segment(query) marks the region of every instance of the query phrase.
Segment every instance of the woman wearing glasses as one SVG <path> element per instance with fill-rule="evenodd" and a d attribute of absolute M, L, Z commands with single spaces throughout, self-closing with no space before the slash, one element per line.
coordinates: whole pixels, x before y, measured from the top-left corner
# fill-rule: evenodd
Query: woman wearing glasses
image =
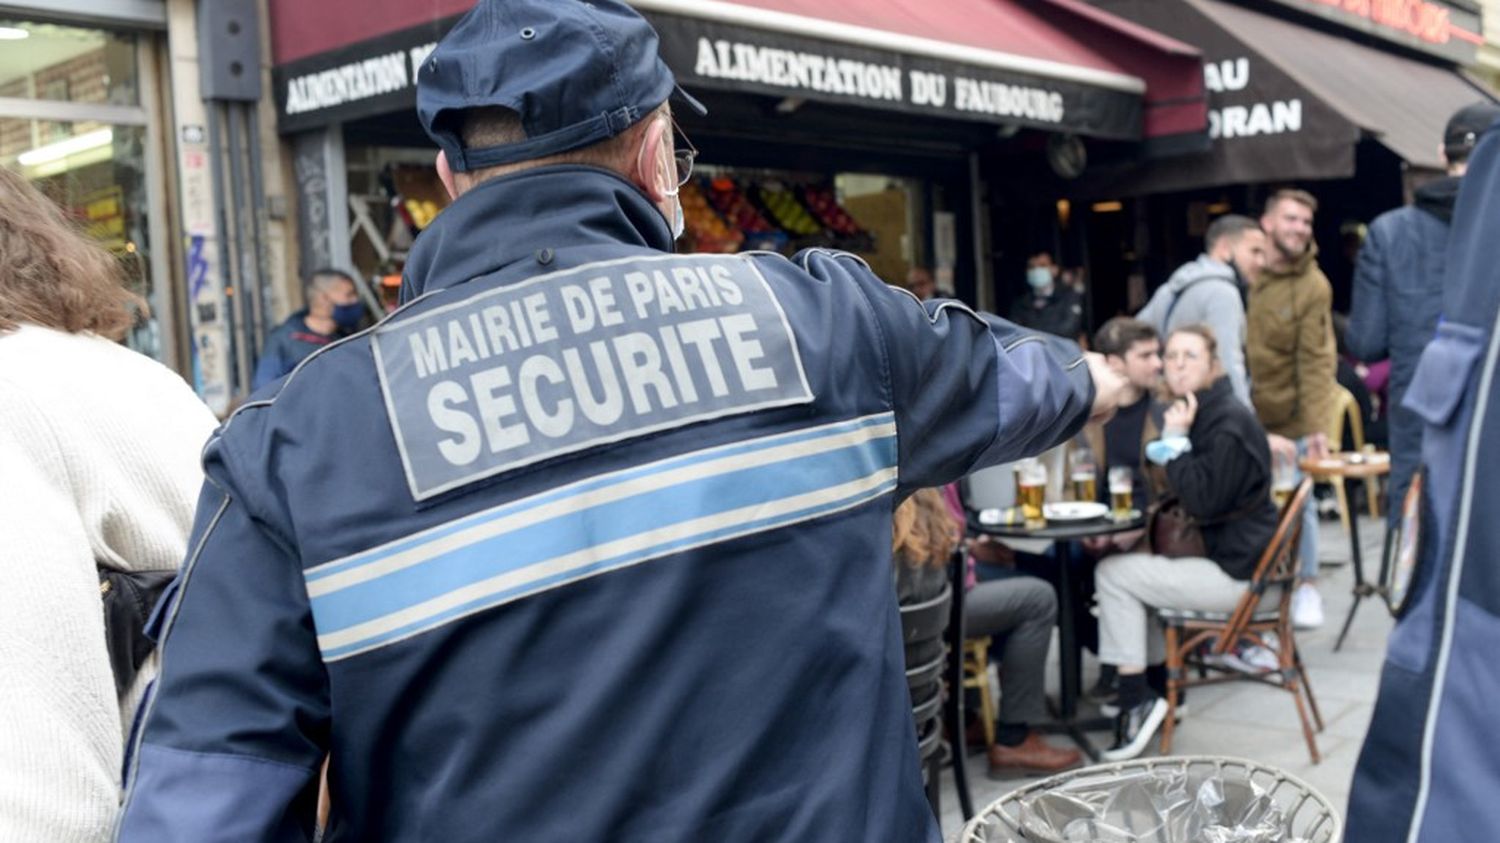
<path fill-rule="evenodd" d="M 1168 487 L 1200 525 L 1208 558 L 1188 557 L 1170 558 L 1149 553 L 1124 554 L 1105 559 L 1095 572 L 1100 618 L 1100 661 L 1117 668 L 1120 679 L 1114 745 L 1102 755 L 1108 761 L 1124 760 L 1140 755 L 1167 714 L 1167 703 L 1147 683 L 1147 666 L 1160 666 L 1165 657 L 1162 630 L 1152 615 L 1152 607 L 1162 606 L 1207 611 L 1231 611 L 1242 596 L 1260 555 L 1276 529 L 1277 514 L 1270 497 L 1272 466 L 1266 435 L 1252 412 L 1236 399 L 1216 352 L 1216 341 L 1209 327 L 1193 324 L 1173 331 L 1166 343 L 1164 379 L 1169 403 L 1161 438 L 1147 446 L 1147 459 L 1164 469 Z"/>

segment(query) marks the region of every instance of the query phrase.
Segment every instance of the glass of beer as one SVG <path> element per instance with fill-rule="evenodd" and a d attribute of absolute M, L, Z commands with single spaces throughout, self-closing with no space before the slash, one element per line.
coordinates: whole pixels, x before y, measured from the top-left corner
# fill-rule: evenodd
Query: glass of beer
<path fill-rule="evenodd" d="M 1116 466 L 1109 469 L 1108 476 L 1112 516 L 1117 520 L 1127 520 L 1134 515 L 1133 486 L 1133 472 L 1129 466 Z"/>
<path fill-rule="evenodd" d="M 1272 497 L 1278 510 L 1283 510 L 1295 490 L 1297 480 L 1297 470 L 1294 460 L 1287 459 L 1280 455 L 1274 455 L 1273 460 Z"/>
<path fill-rule="evenodd" d="M 1026 529 L 1039 529 L 1046 526 L 1043 510 L 1046 492 L 1047 474 L 1045 465 L 1038 460 L 1030 459 L 1018 465 L 1017 474 L 1019 486 L 1018 502 L 1021 507 Z"/>
<path fill-rule="evenodd" d="M 1092 454 L 1085 450 L 1075 450 L 1069 455 L 1070 475 L 1074 500 L 1082 502 L 1092 502 L 1097 500 L 1096 470 Z"/>

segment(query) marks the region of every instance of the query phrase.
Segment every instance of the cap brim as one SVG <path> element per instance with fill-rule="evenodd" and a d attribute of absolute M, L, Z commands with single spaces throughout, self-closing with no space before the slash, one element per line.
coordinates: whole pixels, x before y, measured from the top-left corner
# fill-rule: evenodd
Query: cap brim
<path fill-rule="evenodd" d="M 683 103 L 691 110 L 699 116 L 705 116 L 708 112 L 707 108 L 698 100 L 687 92 L 679 85 L 674 85 L 674 89 L 673 94 L 675 98 Z"/>

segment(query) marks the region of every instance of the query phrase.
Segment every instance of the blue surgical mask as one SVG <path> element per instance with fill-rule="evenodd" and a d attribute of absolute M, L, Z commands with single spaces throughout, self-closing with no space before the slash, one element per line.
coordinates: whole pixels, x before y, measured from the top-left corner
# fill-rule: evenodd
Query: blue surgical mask
<path fill-rule="evenodd" d="M 1043 267 L 1033 267 L 1028 269 L 1026 278 L 1029 285 L 1035 290 L 1040 290 L 1045 288 L 1053 283 L 1053 277 L 1050 269 Z"/>
<path fill-rule="evenodd" d="M 331 317 L 338 327 L 346 331 L 355 330 L 359 325 L 364 315 L 365 309 L 361 302 L 357 301 L 351 303 L 335 305 Z"/>

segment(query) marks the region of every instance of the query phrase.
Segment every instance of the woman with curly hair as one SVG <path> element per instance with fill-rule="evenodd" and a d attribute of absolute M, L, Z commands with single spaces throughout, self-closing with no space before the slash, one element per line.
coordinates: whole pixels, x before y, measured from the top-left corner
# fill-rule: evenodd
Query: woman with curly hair
<path fill-rule="evenodd" d="M 146 304 L 124 287 L 117 259 L 78 230 L 57 207 L 18 174 L 0 167 L 0 557 L 7 569 L 0 595 L 0 813 L 0 840 L 90 843 L 107 839 L 119 804 L 123 746 L 132 716 L 156 665 L 148 659 L 127 687 L 118 689 L 106 642 L 100 568 L 132 572 L 174 571 L 186 554 L 186 541 L 202 476 L 197 457 L 216 419 L 177 374 L 118 343 Z"/>
<path fill-rule="evenodd" d="M 1045 719 L 1044 684 L 1045 663 L 1058 608 L 1053 587 L 1037 578 L 1019 575 L 975 584 L 971 575 L 964 599 L 965 637 L 991 637 L 1000 654 L 1001 698 L 995 745 L 988 748 L 989 775 L 998 779 L 1016 773 L 1052 773 L 1080 764 L 1083 756 L 1075 749 L 1059 749 L 1049 744 L 1033 726 Z M 939 595 L 947 579 L 946 565 L 962 534 L 960 523 L 938 489 L 920 489 L 898 507 L 893 518 L 893 552 L 898 600 L 902 605 L 923 602 Z"/>

